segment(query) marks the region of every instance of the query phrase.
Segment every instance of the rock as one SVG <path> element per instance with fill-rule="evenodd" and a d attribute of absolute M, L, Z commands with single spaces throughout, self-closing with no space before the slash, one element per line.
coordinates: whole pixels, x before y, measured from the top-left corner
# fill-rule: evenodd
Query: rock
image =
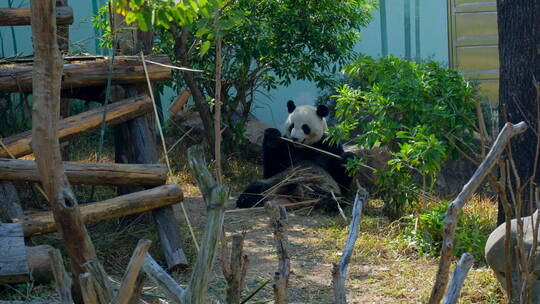
<path fill-rule="evenodd" d="M 506 291 L 505 264 L 504 248 L 505 236 L 505 223 L 503 223 L 491 233 L 486 243 L 485 250 L 485 256 L 487 264 L 493 269 L 499 282 Z M 512 280 L 512 291 L 513 297 L 517 296 L 519 300 L 521 282 L 516 262 L 515 250 L 514 249 L 517 245 L 517 222 L 514 218 L 511 222 L 511 258 Z M 537 252 L 534 264 L 532 285 L 533 291 L 533 303 L 537 303 L 540 299 L 540 248 L 537 248 Z M 531 217 L 535 223 L 539 214 L 537 210 L 532 216 L 523 217 L 524 235 L 524 244 L 526 254 L 530 251 L 533 241 L 533 236 L 531 224 Z"/>

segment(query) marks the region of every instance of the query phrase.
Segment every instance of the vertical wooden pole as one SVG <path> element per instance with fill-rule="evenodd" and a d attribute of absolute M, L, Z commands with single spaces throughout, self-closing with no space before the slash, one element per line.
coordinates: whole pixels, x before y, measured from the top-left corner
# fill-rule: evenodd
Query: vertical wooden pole
<path fill-rule="evenodd" d="M 69 25 L 68 24 L 64 25 L 57 25 L 57 38 L 60 50 L 62 54 L 67 54 L 69 51 Z M 61 98 L 60 114 L 62 118 L 66 118 L 70 116 L 70 98 Z M 66 161 L 70 161 L 70 149 L 68 144 L 65 144 L 61 149 L 62 160 Z M 56 7 L 68 7 L 68 0 L 56 0 Z"/>
<path fill-rule="evenodd" d="M 60 109 L 60 90 L 63 64 L 56 37 L 55 6 L 55 0 L 43 0 L 41 1 L 30 1 L 33 43 L 34 47 L 33 92 L 32 131 L 32 145 L 42 185 L 49 199 L 54 215 L 56 226 L 62 237 L 70 258 L 75 285 L 75 301 L 81 302 L 80 287 L 78 283 L 79 275 L 84 272 L 82 264 L 88 260 L 96 257 L 94 246 L 81 219 L 78 203 L 65 176 L 60 154 L 60 147 L 58 137 L 58 124 Z"/>
<path fill-rule="evenodd" d="M 115 154 L 116 162 L 123 163 L 130 163 L 149 164 L 158 162 L 158 152 L 156 146 L 154 129 L 152 126 L 152 115 L 145 117 L 139 117 L 117 127 L 115 131 Z M 179 230 L 172 206 L 166 207 L 154 210 L 151 213 L 154 220 L 162 249 L 169 269 L 176 267 L 184 268 L 188 266 L 188 262 L 183 249 L 183 242 L 182 235 Z M 131 31 L 128 29 L 123 29 L 120 34 L 120 42 L 119 50 L 121 54 L 131 55 L 142 51 L 146 54 L 150 53 L 152 48 L 152 34 L 140 31 Z M 126 96 L 135 96 L 147 91 L 147 85 L 139 86 L 124 86 Z M 115 28 L 121 28 L 125 23 L 123 16 L 116 14 L 114 18 Z M 133 191 L 136 189 L 119 188 L 119 192 L 125 194 Z"/>

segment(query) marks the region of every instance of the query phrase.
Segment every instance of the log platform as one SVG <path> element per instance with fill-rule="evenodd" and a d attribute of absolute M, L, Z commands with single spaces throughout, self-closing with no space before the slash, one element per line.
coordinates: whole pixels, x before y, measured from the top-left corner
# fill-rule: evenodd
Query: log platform
<path fill-rule="evenodd" d="M 152 102 L 147 95 L 137 97 L 124 100 L 109 105 L 106 116 L 107 126 L 115 125 L 146 114 L 152 111 Z M 58 123 L 58 132 L 60 140 L 66 140 L 80 134 L 94 130 L 100 127 L 102 122 L 103 107 L 98 107 L 86 112 L 63 119 Z M 32 149 L 30 145 L 31 131 L 27 131 L 4 139 L 4 143 L 12 154 L 16 157 L 21 157 L 32 153 Z M 6 158 L 10 157 L 9 153 L 0 147 L 0 158 Z"/>
<path fill-rule="evenodd" d="M 0 224 L 0 283 L 16 283 L 25 282 L 28 280 L 29 270 L 27 259 L 22 226 L 20 224 L 10 223 Z"/>
<path fill-rule="evenodd" d="M 147 190 L 132 193 L 99 202 L 80 205 L 80 210 L 82 218 L 85 224 L 93 224 L 112 219 L 129 215 L 136 214 L 180 203 L 183 199 L 183 194 L 178 184 L 169 184 Z M 20 224 L 25 237 L 48 233 L 56 231 L 56 228 L 52 212 L 41 212 L 35 214 L 26 216 L 22 218 L 13 219 L 13 221 Z"/>
<path fill-rule="evenodd" d="M 109 58 L 92 56 L 86 58 L 79 56 L 71 59 L 66 57 L 64 63 L 61 86 L 62 90 L 87 87 L 105 86 L 107 82 L 109 71 Z M 33 63 L 32 59 L 26 59 L 22 61 L 10 62 L 3 62 L 0 66 L 0 92 L 32 92 L 32 83 Z M 116 56 L 113 68 L 112 80 L 113 84 L 119 84 L 142 83 L 146 82 L 143 66 L 139 58 L 128 56 Z M 172 79 L 171 73 L 172 69 L 163 65 L 147 64 L 147 68 L 149 77 L 152 82 Z M 170 61 L 167 56 L 160 55 L 146 57 L 147 59 L 161 64 L 170 65 Z"/>
<path fill-rule="evenodd" d="M 75 184 L 100 185 L 139 186 L 153 187 L 162 185 L 166 183 L 167 175 L 167 166 L 159 164 L 132 164 L 100 163 L 64 162 L 64 168 L 67 176 L 70 183 Z M 35 161 L 31 160 L 25 160 L 0 158 L 0 180 L 15 181 L 24 181 L 39 182 L 40 180 Z"/>

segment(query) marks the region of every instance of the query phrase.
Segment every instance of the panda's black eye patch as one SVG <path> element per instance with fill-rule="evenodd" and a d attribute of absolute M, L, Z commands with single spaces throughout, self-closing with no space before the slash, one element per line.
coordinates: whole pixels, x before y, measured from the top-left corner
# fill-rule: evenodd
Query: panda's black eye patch
<path fill-rule="evenodd" d="M 303 126 L 302 124 L 302 128 L 304 132 L 306 135 L 310 133 L 311 131 L 310 127 L 308 125 L 304 124 Z"/>
<path fill-rule="evenodd" d="M 289 133 L 292 132 L 292 131 L 294 127 L 294 123 L 290 125 L 289 128 Z"/>

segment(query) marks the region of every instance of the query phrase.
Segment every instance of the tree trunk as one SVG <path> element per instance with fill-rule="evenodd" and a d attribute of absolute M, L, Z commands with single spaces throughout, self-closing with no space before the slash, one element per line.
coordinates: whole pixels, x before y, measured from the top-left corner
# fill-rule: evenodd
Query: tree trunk
<path fill-rule="evenodd" d="M 214 147 L 214 131 L 212 114 L 203 94 L 196 80 L 193 72 L 186 71 L 183 75 L 186 83 L 189 88 L 194 100 L 196 108 L 201 118 L 205 132 L 206 138 L 210 147 Z M 184 67 L 191 67 L 190 62 L 190 55 L 188 49 L 188 39 L 189 31 L 185 29 L 180 30 L 174 26 L 170 28 L 175 41 L 176 56 Z"/>
<path fill-rule="evenodd" d="M 511 145 L 513 156 L 521 182 L 525 183 L 536 172 L 533 172 L 537 138 L 535 134 L 538 122 L 537 111 L 536 89 L 533 80 L 540 80 L 540 19 L 538 15 L 540 4 L 539 0 L 516 0 L 512 1 L 497 0 L 498 18 L 500 75 L 499 98 L 499 124 L 501 129 L 506 120 L 513 123 L 524 121 L 529 125 L 529 129 L 523 134 L 514 138 Z M 524 208 L 523 215 L 530 215 L 528 186 L 523 193 Z M 498 223 L 504 222 L 504 211 L 500 203 L 499 210 Z M 538 173 L 534 182 L 538 183 Z"/>

